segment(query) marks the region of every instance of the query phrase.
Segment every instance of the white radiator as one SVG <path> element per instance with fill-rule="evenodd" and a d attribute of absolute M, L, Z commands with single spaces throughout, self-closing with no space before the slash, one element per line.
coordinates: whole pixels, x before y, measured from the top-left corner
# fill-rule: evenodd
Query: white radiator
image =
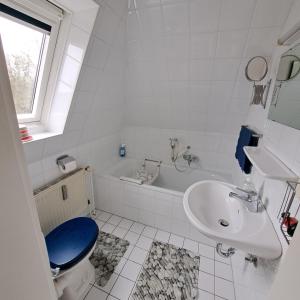
<path fill-rule="evenodd" d="M 37 208 L 42 231 L 46 235 L 53 229 L 67 220 L 81 215 L 85 215 L 94 210 L 93 204 L 94 204 L 93 198 L 91 172 L 88 167 L 85 169 L 79 169 L 61 177 L 34 191 L 34 196 Z"/>

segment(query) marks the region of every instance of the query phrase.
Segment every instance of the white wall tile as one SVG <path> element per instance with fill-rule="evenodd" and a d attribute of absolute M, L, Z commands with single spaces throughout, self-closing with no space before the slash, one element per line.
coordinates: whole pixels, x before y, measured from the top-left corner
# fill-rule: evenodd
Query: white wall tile
<path fill-rule="evenodd" d="M 211 80 L 212 76 L 213 64 L 213 60 L 208 60 L 203 59 L 201 60 L 191 60 L 190 65 L 190 72 L 191 72 L 190 76 L 191 80 L 198 81 L 207 81 Z"/>
<path fill-rule="evenodd" d="M 25 155 L 27 163 L 30 164 L 36 161 L 38 161 L 42 159 L 44 152 L 45 140 L 38 140 L 40 141 L 36 141 L 33 143 L 27 143 L 23 144 L 23 148 L 25 152 Z"/>
<path fill-rule="evenodd" d="M 191 55 L 191 59 L 197 59 L 210 58 L 214 57 L 216 50 L 217 36 L 219 35 L 215 32 L 211 33 L 204 33 L 192 34 L 191 37 L 191 43 L 190 47 Z"/>
<path fill-rule="evenodd" d="M 131 6 L 127 22 L 127 41 L 130 45 L 128 57 L 125 125 L 143 128 L 154 128 L 154 133 L 158 129 L 181 129 L 188 137 L 190 130 L 198 131 L 198 136 L 205 132 L 210 134 L 219 133 L 224 133 L 236 136 L 240 126 L 245 122 L 253 87 L 245 80 L 244 69 L 249 57 L 256 55 L 271 55 L 279 32 L 278 24 L 273 23 L 267 28 L 261 28 L 260 18 L 257 14 L 256 0 L 213 0 L 171 1 L 140 1 Z M 143 157 L 148 152 L 154 156 L 169 159 L 168 148 L 165 144 L 157 143 L 164 146 L 149 151 L 148 136 L 140 134 L 139 139 L 144 142 L 133 139 L 128 140 L 128 146 L 133 156 Z M 225 160 L 219 152 L 218 156 L 199 148 L 202 156 L 202 165 L 211 168 L 226 169 L 234 160 L 232 150 L 230 161 Z M 285 13 L 274 7 L 273 19 L 282 18 Z M 234 137 L 225 145 L 229 149 L 234 149 L 236 141 Z"/>
<path fill-rule="evenodd" d="M 127 20 L 127 40 L 129 41 L 133 40 L 137 40 L 141 38 L 140 25 L 139 21 L 138 20 L 138 16 L 136 11 L 131 11 L 128 13 Z"/>
<path fill-rule="evenodd" d="M 249 36 L 247 44 L 245 49 L 244 56 L 247 57 L 252 57 L 258 55 L 266 56 L 270 56 L 272 53 L 276 45 L 279 34 L 280 31 L 278 27 L 273 28 L 271 27 L 272 28 L 267 28 L 251 29 L 249 33 Z"/>
<path fill-rule="evenodd" d="M 163 11 L 165 28 L 165 32 L 168 33 L 187 33 L 189 28 L 188 17 L 188 7 L 187 2 L 183 2 L 181 3 L 177 3 L 170 5 L 164 5 L 163 7 Z"/>
<path fill-rule="evenodd" d="M 167 55 L 169 59 L 177 59 L 175 58 L 182 59 L 187 59 L 189 55 L 189 36 L 187 35 L 173 35 L 171 36 L 167 36 L 165 41 L 166 45 L 166 55 Z"/>
<path fill-rule="evenodd" d="M 219 26 L 224 30 L 246 29 L 250 26 L 256 2 L 256 0 L 222 0 L 222 7 Z"/>
<path fill-rule="evenodd" d="M 69 56 L 65 56 L 63 60 L 63 63 L 62 72 L 60 76 L 61 81 L 62 81 L 70 86 L 74 88 L 77 82 L 78 75 L 80 71 L 81 65 L 78 61 L 74 59 Z"/>
<path fill-rule="evenodd" d="M 240 64 L 240 60 L 238 59 L 215 59 L 213 69 L 212 79 L 216 80 L 232 81 L 236 80 Z"/>
<path fill-rule="evenodd" d="M 88 42 L 89 38 L 89 34 L 78 27 L 72 25 L 71 30 L 69 35 L 69 39 L 67 43 L 68 44 L 67 49 L 67 54 L 78 61 L 83 61 L 84 56 L 87 42 Z"/>
<path fill-rule="evenodd" d="M 219 19 L 221 6 L 221 0 L 192 0 L 190 6 L 191 28 L 192 33 L 201 32 L 212 32 L 217 30 L 218 28 Z"/>
<path fill-rule="evenodd" d="M 95 37 L 93 40 L 92 46 L 90 52 L 89 58 L 88 61 L 88 65 L 92 67 L 99 68 L 104 68 L 107 62 L 110 49 L 109 45 L 108 45 L 102 40 Z"/>
<path fill-rule="evenodd" d="M 239 30 L 237 31 L 229 31 L 219 32 L 218 37 L 217 48 L 216 53 L 216 57 L 221 58 L 225 57 L 230 58 L 237 58 L 242 57 L 244 49 L 247 39 L 248 35 L 248 31 L 246 30 Z"/>
<path fill-rule="evenodd" d="M 68 114 L 70 106 L 72 101 L 73 93 L 73 88 L 61 81 L 59 81 L 56 89 L 54 97 L 52 102 L 51 111 L 49 119 L 49 126 L 48 130 L 56 132 L 62 132 L 64 128 L 65 124 L 65 118 L 66 114 Z M 77 64 L 77 63 L 74 59 L 73 61 Z M 65 73 L 65 76 L 67 76 L 67 73 Z M 46 142 L 49 142 L 49 138 L 48 141 Z"/>
<path fill-rule="evenodd" d="M 120 19 L 109 6 L 102 6 L 100 10 L 99 11 L 95 24 L 94 28 L 94 32 L 95 36 L 99 38 L 104 40 L 107 44 L 112 44 L 116 34 L 118 26 L 120 22 Z"/>
<path fill-rule="evenodd" d="M 88 9 L 90 10 L 84 10 L 76 13 L 73 18 L 72 21 L 73 24 L 87 32 L 89 32 L 93 29 L 94 23 L 94 19 L 90 16 L 93 15 L 95 16 L 97 13 L 98 12 L 93 9 Z"/>
<path fill-rule="evenodd" d="M 143 8 L 147 7 L 156 6 L 161 4 L 160 0 L 135 0 L 137 8 Z"/>
<path fill-rule="evenodd" d="M 283 26 L 287 18 L 291 8 L 293 1 L 291 0 L 284 1 L 276 0 L 258 0 L 256 6 L 254 14 L 252 21 L 252 27 L 276 27 Z M 276 18 L 272 17 L 272 16 L 276 15 Z M 272 13 L 269 11 L 272 10 Z"/>
<path fill-rule="evenodd" d="M 127 13 L 128 1 L 120 0 L 109 0 L 111 1 L 107 1 L 107 3 L 112 9 L 115 13 L 121 17 L 123 17 L 125 13 L 126 11 Z"/>
<path fill-rule="evenodd" d="M 168 66 L 169 80 L 172 81 L 180 81 L 188 80 L 188 61 L 186 60 L 169 60 L 168 62 Z"/>
<path fill-rule="evenodd" d="M 87 50 L 90 54 L 89 59 L 85 59 L 77 83 L 64 134 L 24 145 L 25 151 L 29 165 L 29 169 L 32 170 L 32 179 L 35 188 L 60 175 L 55 162 L 56 157 L 63 154 L 71 154 L 78 160 L 78 164 L 82 166 L 91 164 L 96 173 L 100 174 L 117 156 L 117 150 L 120 139 L 118 132 L 121 128 L 122 116 L 119 111 L 124 102 L 122 67 L 124 63 L 124 56 L 114 56 L 114 63 L 119 67 L 105 71 L 102 67 L 106 60 L 105 56 L 119 49 L 120 45 L 105 48 L 105 43 L 94 35 L 96 33 L 105 38 L 106 31 L 102 34 L 101 28 L 103 20 L 98 20 L 95 26 L 91 41 L 95 40 L 101 44 L 90 42 Z M 63 82 L 61 81 L 52 106 L 54 122 L 55 126 L 63 126 L 64 122 L 62 114 L 69 109 L 73 93 L 72 88 L 67 85 L 75 85 L 83 52 L 81 47 L 88 38 L 88 31 L 91 25 L 91 11 L 87 11 L 86 14 L 76 15 L 72 21 L 75 26 L 70 33 L 70 45 L 66 50 L 68 54 L 65 58 L 64 64 L 69 67 L 62 72 Z M 101 14 L 97 17 L 106 19 L 113 18 L 117 28 L 119 23 L 121 28 L 125 28 L 124 18 L 127 12 L 121 16 L 116 14 L 117 6 L 116 1 L 111 8 L 101 6 Z M 99 82 L 102 88 L 101 103 L 110 103 L 109 109 L 104 110 L 98 106 L 92 105 L 95 99 L 99 101 L 95 93 L 99 88 Z M 43 167 L 40 175 L 33 171 L 35 167 L 31 164 L 36 162 Z M 107 136 L 111 134 L 112 138 L 104 138 L 103 134 Z M 102 78 L 106 78 L 105 85 L 101 82 Z M 124 7 L 124 3 L 120 0 L 119 4 Z M 97 143 L 90 142 L 97 139 Z M 99 194 L 97 188 L 96 184 L 96 194 Z M 98 111 L 93 112 L 96 106 Z M 114 40 L 116 36 L 111 41 L 112 45 Z M 109 14 L 104 18 L 105 13 Z M 125 32 L 122 37 L 125 38 Z"/>
<path fill-rule="evenodd" d="M 161 7 L 150 7 L 147 9 L 138 11 L 138 14 L 134 17 L 129 14 L 128 25 L 128 33 L 127 40 L 140 38 L 147 39 L 153 39 L 161 36 L 165 29 L 164 28 L 163 15 Z M 141 26 L 139 29 L 139 25 Z M 136 26 L 136 28 L 133 27 Z"/>

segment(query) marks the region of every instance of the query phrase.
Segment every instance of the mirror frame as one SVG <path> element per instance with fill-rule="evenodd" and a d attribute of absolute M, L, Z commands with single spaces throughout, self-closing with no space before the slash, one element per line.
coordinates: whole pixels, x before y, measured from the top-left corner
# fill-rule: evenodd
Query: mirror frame
<path fill-rule="evenodd" d="M 255 56 L 251 58 L 248 62 L 245 68 L 245 75 L 248 81 L 254 82 L 258 82 L 263 80 L 265 78 L 268 73 L 268 63 L 265 57 L 261 56 Z M 256 59 L 259 58 L 263 59 L 264 63 L 265 63 L 266 67 L 265 73 L 263 75 L 260 79 L 256 80 L 251 79 L 248 74 L 248 69 L 251 62 L 255 59 Z"/>
<path fill-rule="evenodd" d="M 289 56 L 298 58 L 297 59 L 298 62 L 300 58 L 300 57 L 293 53 L 289 54 L 287 53 L 289 52 L 297 47 L 299 47 L 300 49 L 300 40 L 298 41 L 293 45 L 289 45 L 288 44 L 289 48 L 288 50 L 284 49 L 283 48 L 279 57 L 279 52 L 278 55 L 278 63 L 274 80 L 275 82 L 274 84 L 272 96 L 270 100 L 270 103 L 267 116 L 267 120 L 278 123 L 278 124 L 286 126 L 293 129 L 300 130 L 300 127 L 296 126 L 295 126 L 289 122 L 284 120 L 285 121 L 279 120 L 280 119 L 274 117 L 272 118 L 271 110 L 275 107 L 275 109 L 277 105 L 279 100 L 279 94 L 283 84 L 287 83 L 288 85 L 288 82 L 294 80 L 300 73 L 300 67 L 296 74 L 287 80 L 281 80 L 277 79 L 278 71 L 279 71 L 279 67 L 282 57 Z"/>
<path fill-rule="evenodd" d="M 283 55 L 280 57 L 279 66 L 277 72 L 277 74 L 275 80 L 279 82 L 286 82 L 295 78 L 299 75 L 300 71 L 300 65 L 299 68 L 296 74 L 293 76 L 285 80 L 282 80 L 277 78 L 278 72 L 282 58 L 287 57 L 293 57 L 297 59 L 297 60 L 294 61 L 298 61 L 300 64 L 300 58 L 297 56 L 293 54 L 285 54 L 287 55 Z M 284 54 L 288 52 L 289 51 L 291 50 L 288 50 L 288 51 L 284 53 Z"/>

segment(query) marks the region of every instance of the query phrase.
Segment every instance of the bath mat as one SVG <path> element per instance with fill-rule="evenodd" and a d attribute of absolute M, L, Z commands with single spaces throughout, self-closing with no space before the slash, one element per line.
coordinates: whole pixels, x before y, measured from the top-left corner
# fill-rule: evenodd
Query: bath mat
<path fill-rule="evenodd" d="M 95 249 L 91 257 L 90 256 L 90 261 L 95 268 L 95 274 L 96 284 L 102 287 L 105 286 L 108 281 L 113 273 L 115 268 L 126 251 L 129 245 L 129 242 L 113 235 L 105 232 L 100 232 L 98 236 Z"/>
<path fill-rule="evenodd" d="M 131 297 L 134 300 L 157 300 L 167 300 L 171 299 L 182 300 L 188 300 L 197 299 L 198 295 L 198 281 L 200 258 L 190 251 L 167 244 L 155 241 L 152 244 L 148 257 L 144 264 Z"/>

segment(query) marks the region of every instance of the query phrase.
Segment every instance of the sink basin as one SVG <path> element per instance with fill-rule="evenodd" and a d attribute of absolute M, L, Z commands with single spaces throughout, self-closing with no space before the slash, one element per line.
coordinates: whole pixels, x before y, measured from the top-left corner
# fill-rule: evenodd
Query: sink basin
<path fill-rule="evenodd" d="M 222 242 L 229 246 L 239 249 L 262 258 L 273 259 L 279 258 L 282 253 L 282 249 L 281 244 L 271 222 L 265 209 L 257 213 L 250 212 L 242 200 L 229 197 L 229 193 L 233 191 L 236 192 L 235 186 L 230 184 L 218 181 L 212 181 L 201 181 L 194 184 L 187 189 L 184 195 L 183 202 L 184 209 L 187 216 L 191 223 L 202 233 L 218 242 Z"/>

